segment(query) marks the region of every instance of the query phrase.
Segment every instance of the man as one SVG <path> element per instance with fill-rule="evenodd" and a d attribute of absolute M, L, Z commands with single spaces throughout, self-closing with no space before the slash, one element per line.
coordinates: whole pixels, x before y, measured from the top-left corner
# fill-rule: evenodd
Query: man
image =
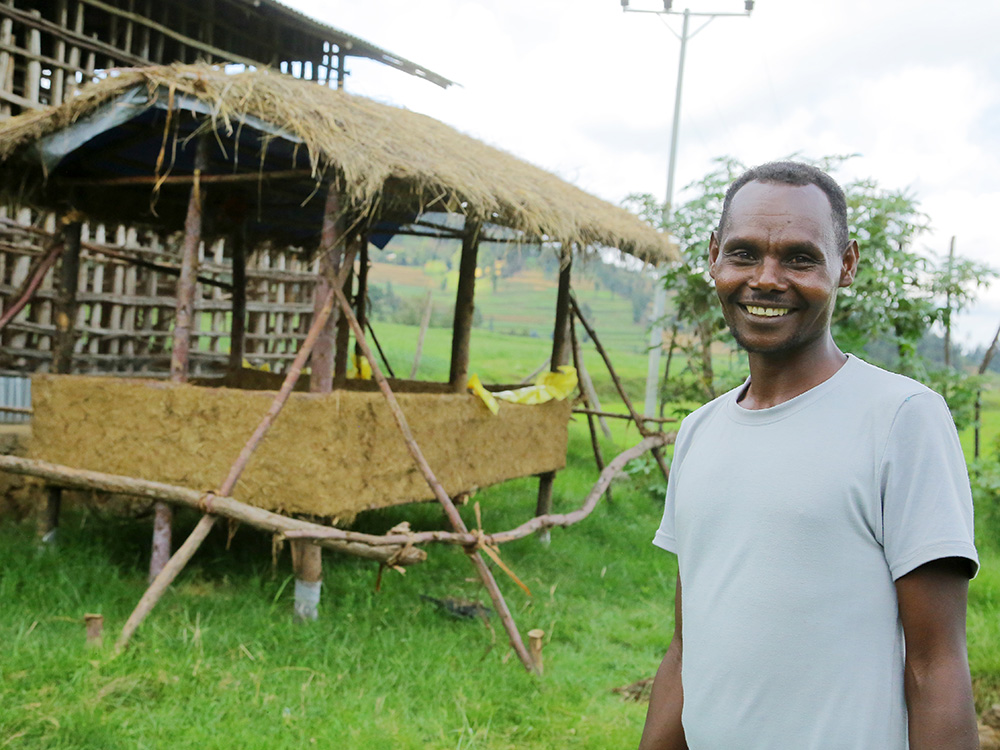
<path fill-rule="evenodd" d="M 943 399 L 915 381 L 881 370 L 839 350 L 829 330 L 838 289 L 852 284 L 859 264 L 858 242 L 848 239 L 845 198 L 839 186 L 821 170 L 789 161 L 753 168 L 734 182 L 726 195 L 720 226 L 710 239 L 710 269 L 727 323 L 749 358 L 749 381 L 699 409 L 684 420 L 676 443 L 663 520 L 653 543 L 678 555 L 674 637 L 655 679 L 640 750 L 963 750 L 979 747 L 964 636 L 968 580 L 979 567 L 972 539 L 972 505 L 966 470 L 955 428 Z"/>

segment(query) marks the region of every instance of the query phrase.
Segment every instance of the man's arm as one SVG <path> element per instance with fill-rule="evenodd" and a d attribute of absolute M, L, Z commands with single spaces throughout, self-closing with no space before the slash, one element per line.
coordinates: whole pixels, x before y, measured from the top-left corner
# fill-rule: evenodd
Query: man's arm
<path fill-rule="evenodd" d="M 978 746 L 978 736 L 966 647 L 966 613 L 969 567 L 969 561 L 962 558 L 944 558 L 923 565 L 898 579 L 896 585 L 899 610 L 905 638 L 905 693 L 908 712 L 909 750 L 975 750 Z"/>
<path fill-rule="evenodd" d="M 688 750 L 681 721 L 681 713 L 683 702 L 683 693 L 681 681 L 682 647 L 682 594 L 680 577 L 678 573 L 675 592 L 675 624 L 673 637 L 667 652 L 654 678 L 646 720 L 640 744 L 639 750 Z"/>

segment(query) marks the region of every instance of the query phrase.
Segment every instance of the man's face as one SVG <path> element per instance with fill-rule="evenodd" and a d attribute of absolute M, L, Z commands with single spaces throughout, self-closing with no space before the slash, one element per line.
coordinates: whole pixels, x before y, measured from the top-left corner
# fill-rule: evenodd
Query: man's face
<path fill-rule="evenodd" d="M 720 238 L 713 234 L 710 244 L 710 270 L 728 324 L 737 342 L 749 352 L 784 356 L 805 350 L 828 334 L 838 287 L 847 287 L 853 282 L 858 260 L 857 245 L 853 240 L 846 249 L 836 246 L 830 203 L 824 192 L 816 185 L 794 186 L 777 183 L 749 182 L 733 196 L 727 223 Z"/>

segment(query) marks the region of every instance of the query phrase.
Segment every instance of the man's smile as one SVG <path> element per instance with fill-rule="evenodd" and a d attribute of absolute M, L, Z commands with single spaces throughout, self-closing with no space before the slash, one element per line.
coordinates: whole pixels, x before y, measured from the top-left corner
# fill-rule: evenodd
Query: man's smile
<path fill-rule="evenodd" d="M 747 304 L 741 304 L 740 306 L 752 315 L 762 317 L 780 317 L 789 314 L 793 310 L 783 307 L 775 307 Z"/>

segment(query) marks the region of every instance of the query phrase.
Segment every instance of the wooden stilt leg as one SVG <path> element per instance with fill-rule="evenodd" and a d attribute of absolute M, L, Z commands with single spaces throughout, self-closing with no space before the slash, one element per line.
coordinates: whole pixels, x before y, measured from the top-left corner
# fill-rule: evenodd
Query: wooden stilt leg
<path fill-rule="evenodd" d="M 322 552 L 321 548 L 311 543 L 299 541 L 292 541 L 291 546 L 295 579 L 294 619 L 297 623 L 318 620 L 318 609 L 322 579 Z"/>
<path fill-rule="evenodd" d="M 57 540 L 58 527 L 60 515 L 62 494 L 62 487 L 48 486 L 46 490 L 47 500 L 44 513 L 39 523 L 39 532 L 40 542 L 44 545 L 54 545 Z"/>

